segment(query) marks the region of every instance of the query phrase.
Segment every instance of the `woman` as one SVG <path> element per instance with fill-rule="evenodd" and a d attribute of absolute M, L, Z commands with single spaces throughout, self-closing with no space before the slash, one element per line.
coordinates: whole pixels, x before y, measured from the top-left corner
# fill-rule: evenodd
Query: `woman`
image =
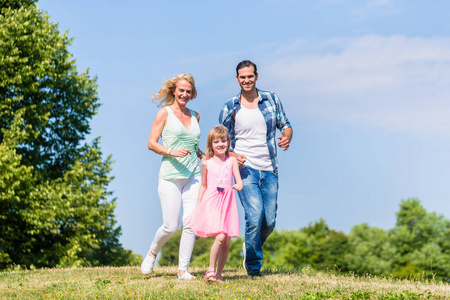
<path fill-rule="evenodd" d="M 197 148 L 200 136 L 200 129 L 198 123 L 200 118 L 198 113 L 187 108 L 186 104 L 197 96 L 194 79 L 190 74 L 183 73 L 163 83 L 160 93 L 154 95 L 153 100 L 161 99 L 159 106 L 164 106 L 158 112 L 152 125 L 148 142 L 148 148 L 158 154 L 163 155 L 159 176 L 158 192 L 162 209 L 163 223 L 156 233 L 147 255 L 141 265 L 142 274 L 148 274 L 152 271 L 157 255 L 162 247 L 178 229 L 180 216 L 181 204 L 183 208 L 183 229 L 180 243 L 179 256 L 179 268 L 178 279 L 191 279 L 196 278 L 187 271 L 195 241 L 195 235 L 189 226 L 184 223 L 195 208 L 201 181 L 200 168 L 197 157 L 201 158 L 204 154 Z M 162 145 L 157 142 L 161 136 Z"/>

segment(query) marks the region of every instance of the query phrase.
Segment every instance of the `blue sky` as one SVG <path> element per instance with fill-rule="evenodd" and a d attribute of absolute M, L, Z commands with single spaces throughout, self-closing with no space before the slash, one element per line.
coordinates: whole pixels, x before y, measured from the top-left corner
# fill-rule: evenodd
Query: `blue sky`
<path fill-rule="evenodd" d="M 117 199 L 116 217 L 123 233 L 121 239 L 123 246 L 142 255 L 146 253 L 155 232 L 161 224 L 161 213 L 157 190 L 157 178 L 161 157 L 147 150 L 147 140 L 152 122 L 158 109 L 150 97 L 160 89 L 162 81 L 186 71 L 194 75 L 199 95 L 189 106 L 201 114 L 201 145 L 204 150 L 208 130 L 217 124 L 219 110 L 225 101 L 240 91 L 235 79 L 235 66 L 242 59 L 251 59 L 259 66 L 259 89 L 275 91 L 282 100 L 294 130 L 294 138 L 288 151 L 279 153 L 280 185 L 277 230 L 296 230 L 323 218 L 332 229 L 348 232 L 355 225 L 367 223 L 371 226 L 389 229 L 395 225 L 395 214 L 402 199 L 417 197 L 428 211 L 450 217 L 450 5 L 449 1 L 389 0 L 325 0 L 195 1 L 41 0 L 37 4 L 74 39 L 70 50 L 76 60 L 79 73 L 90 68 L 90 75 L 98 77 L 98 91 L 102 107 L 91 122 L 92 132 L 87 141 L 101 135 L 101 146 L 105 155 L 111 154 L 115 162 L 112 173 L 115 178 L 110 187 Z"/>

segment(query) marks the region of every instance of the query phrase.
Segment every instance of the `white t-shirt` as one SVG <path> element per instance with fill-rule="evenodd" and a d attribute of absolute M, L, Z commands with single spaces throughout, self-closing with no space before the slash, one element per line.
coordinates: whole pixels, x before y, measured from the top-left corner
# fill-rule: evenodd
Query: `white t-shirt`
<path fill-rule="evenodd" d="M 235 123 L 236 143 L 234 149 L 235 153 L 245 155 L 247 159 L 245 164 L 255 169 L 263 171 L 272 171 L 273 169 L 266 139 L 267 126 L 263 116 L 259 108 L 253 109 L 248 109 L 242 106 L 235 116 Z"/>

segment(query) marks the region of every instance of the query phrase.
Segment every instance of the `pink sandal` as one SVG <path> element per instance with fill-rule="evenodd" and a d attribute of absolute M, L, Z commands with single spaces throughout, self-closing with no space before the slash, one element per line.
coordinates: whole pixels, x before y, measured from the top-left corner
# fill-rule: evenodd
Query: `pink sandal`
<path fill-rule="evenodd" d="M 210 270 L 211 271 L 206 271 L 205 274 L 205 280 L 212 282 L 218 281 L 217 280 L 217 279 L 214 271 Z"/>

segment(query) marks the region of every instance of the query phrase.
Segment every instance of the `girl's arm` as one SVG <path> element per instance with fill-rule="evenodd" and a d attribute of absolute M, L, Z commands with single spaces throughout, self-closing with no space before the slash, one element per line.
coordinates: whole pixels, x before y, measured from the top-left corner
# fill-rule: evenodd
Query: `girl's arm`
<path fill-rule="evenodd" d="M 235 185 L 233 185 L 233 189 L 240 191 L 241 191 L 243 187 L 243 183 L 240 175 L 238 162 L 236 158 L 235 157 L 231 157 L 232 161 L 232 169 L 233 175 L 235 179 Z"/>
<path fill-rule="evenodd" d="M 201 164 L 202 172 L 202 179 L 201 186 L 200 186 L 198 198 L 197 205 L 201 202 L 206 189 L 207 189 L 207 162 L 206 160 L 202 160 Z"/>

